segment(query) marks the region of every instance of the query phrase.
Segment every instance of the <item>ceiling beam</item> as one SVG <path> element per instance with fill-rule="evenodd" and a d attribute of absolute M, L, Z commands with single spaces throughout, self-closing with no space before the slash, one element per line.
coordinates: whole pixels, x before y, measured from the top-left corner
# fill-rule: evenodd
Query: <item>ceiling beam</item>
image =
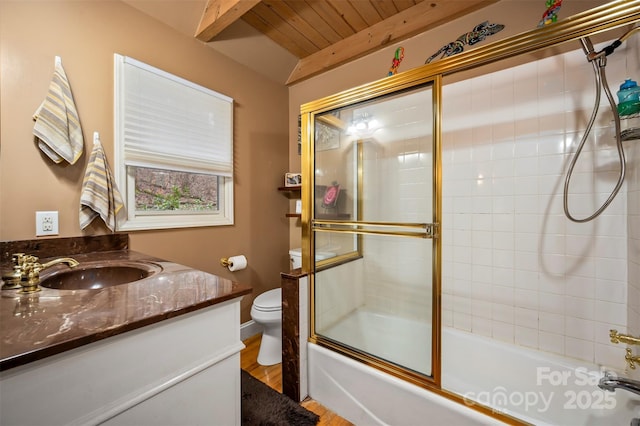
<path fill-rule="evenodd" d="M 422 2 L 378 23 L 315 53 L 300 59 L 285 84 L 289 85 L 304 80 L 385 47 L 390 44 L 403 40 L 449 21 L 458 17 L 496 2 L 498 0 L 465 0 L 461 1 L 431 0 Z"/>
<path fill-rule="evenodd" d="M 203 14 L 195 36 L 198 39 L 205 42 L 210 42 L 217 35 L 234 22 L 240 18 L 262 0 L 209 0 Z"/>

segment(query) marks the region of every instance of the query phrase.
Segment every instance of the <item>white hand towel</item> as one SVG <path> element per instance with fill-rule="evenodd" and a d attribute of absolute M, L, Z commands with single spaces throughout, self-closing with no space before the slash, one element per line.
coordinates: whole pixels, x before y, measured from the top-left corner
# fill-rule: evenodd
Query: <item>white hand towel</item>
<path fill-rule="evenodd" d="M 46 98 L 34 114 L 35 123 L 33 133 L 37 139 L 39 148 L 57 164 L 65 160 L 70 164 L 74 164 L 82 154 L 84 143 L 81 126 L 68 80 L 63 68 L 60 57 L 56 56 L 54 74 Z"/>
<path fill-rule="evenodd" d="M 94 145 L 85 173 L 82 192 L 80 200 L 80 206 L 79 221 L 81 229 L 86 228 L 96 217 L 100 216 L 108 228 L 113 232 L 118 222 L 118 215 L 121 211 L 124 212 L 124 204 L 111 173 L 100 140 L 98 132 L 94 132 Z"/>

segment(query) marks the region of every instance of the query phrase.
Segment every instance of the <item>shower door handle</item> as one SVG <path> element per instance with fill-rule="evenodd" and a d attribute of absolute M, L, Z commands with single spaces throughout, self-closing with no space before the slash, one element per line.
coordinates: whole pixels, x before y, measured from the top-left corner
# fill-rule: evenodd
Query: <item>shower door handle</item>
<path fill-rule="evenodd" d="M 375 235 L 383 235 L 409 237 L 434 239 L 439 237 L 439 224 L 435 223 L 412 223 L 390 222 L 343 221 L 338 221 L 314 219 L 312 222 L 312 230 L 316 231 Z"/>

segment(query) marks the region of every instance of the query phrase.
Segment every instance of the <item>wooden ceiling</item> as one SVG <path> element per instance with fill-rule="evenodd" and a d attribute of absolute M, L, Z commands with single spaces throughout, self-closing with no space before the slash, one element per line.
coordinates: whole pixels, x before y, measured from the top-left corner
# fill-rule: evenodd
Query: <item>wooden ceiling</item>
<path fill-rule="evenodd" d="M 496 0 L 280 0 L 209 0 L 196 33 L 197 38 L 206 42 L 214 41 L 217 35 L 238 19 L 243 20 L 300 59 L 286 83 L 291 84 L 313 76 L 415 35 L 496 2 Z"/>

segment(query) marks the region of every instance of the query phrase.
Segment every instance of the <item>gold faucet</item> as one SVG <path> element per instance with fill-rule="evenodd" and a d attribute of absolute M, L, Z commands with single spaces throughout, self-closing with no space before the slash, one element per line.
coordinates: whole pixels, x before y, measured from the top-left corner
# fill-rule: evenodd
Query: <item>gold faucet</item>
<path fill-rule="evenodd" d="M 630 369 L 636 369 L 636 364 L 640 364 L 640 356 L 633 356 L 632 354 L 632 350 L 628 348 L 627 347 L 626 352 L 625 359 L 629 365 Z"/>
<path fill-rule="evenodd" d="M 31 255 L 27 255 L 23 253 L 15 253 L 12 258 L 14 271 L 6 276 L 10 278 L 10 282 L 15 283 L 19 271 L 19 283 L 22 288 L 19 292 L 26 293 L 31 293 L 39 291 L 40 275 L 41 271 L 55 265 L 65 263 L 71 268 L 78 266 L 79 262 L 72 258 L 66 257 L 56 259 L 42 264 L 38 262 L 38 257 Z"/>
<path fill-rule="evenodd" d="M 618 333 L 618 331 L 614 329 L 610 329 L 610 334 L 611 342 L 617 344 L 622 343 L 630 345 L 640 345 L 640 338 L 634 337 L 630 335 L 622 334 Z"/>

